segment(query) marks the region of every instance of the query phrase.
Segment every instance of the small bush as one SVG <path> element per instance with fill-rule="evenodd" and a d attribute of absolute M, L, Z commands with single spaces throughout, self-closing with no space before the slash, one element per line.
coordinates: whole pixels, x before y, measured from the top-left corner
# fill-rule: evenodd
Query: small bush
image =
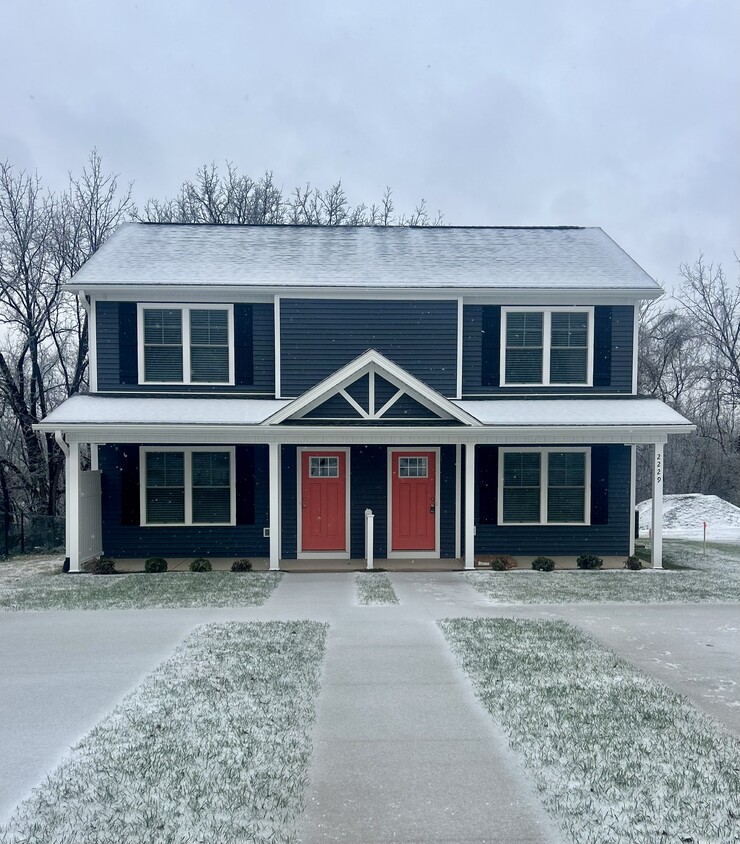
<path fill-rule="evenodd" d="M 193 560 L 190 565 L 190 572 L 209 572 L 213 569 L 209 560 L 201 557 Z"/>
<path fill-rule="evenodd" d="M 509 555 L 496 555 L 491 562 L 491 569 L 494 571 L 504 571 L 512 569 L 518 566 L 516 559 Z"/>
<path fill-rule="evenodd" d="M 252 564 L 250 560 L 246 559 L 237 559 L 232 563 L 231 570 L 233 572 L 248 572 L 252 570 Z"/>
<path fill-rule="evenodd" d="M 602 567 L 603 563 L 603 559 L 593 554 L 583 554 L 578 557 L 576 561 L 578 568 L 583 569 L 597 569 Z"/>
<path fill-rule="evenodd" d="M 92 559 L 89 564 L 89 569 L 92 574 L 97 575 L 109 575 L 116 574 L 115 565 L 115 560 L 106 556 L 100 556 Z"/>
<path fill-rule="evenodd" d="M 643 564 L 640 558 L 635 555 L 631 555 L 625 560 L 624 564 L 624 568 L 632 570 L 640 570 L 643 568 Z"/>
<path fill-rule="evenodd" d="M 532 561 L 531 566 L 533 570 L 545 572 L 550 572 L 554 570 L 555 566 L 555 562 L 550 558 L 542 556 L 538 556 Z"/>
<path fill-rule="evenodd" d="M 167 572 L 168 568 L 168 564 L 167 560 L 161 557 L 151 557 L 146 559 L 145 564 L 145 572 L 150 573 L 158 573 Z"/>

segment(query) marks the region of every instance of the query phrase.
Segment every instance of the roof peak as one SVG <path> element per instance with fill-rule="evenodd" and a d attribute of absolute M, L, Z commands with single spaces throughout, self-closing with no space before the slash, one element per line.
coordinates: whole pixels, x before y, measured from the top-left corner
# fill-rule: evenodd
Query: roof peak
<path fill-rule="evenodd" d="M 334 226 L 321 224 L 306 224 L 284 223 L 269 224 L 263 223 L 244 224 L 232 223 L 201 223 L 179 222 L 139 221 L 129 221 L 129 224 L 156 227 L 198 227 L 246 229 L 296 229 L 349 230 L 387 230 L 391 231 L 406 230 L 424 231 L 433 230 L 573 230 L 596 229 L 601 228 L 597 226 L 555 225 L 428 225 L 422 226 L 400 225 L 356 225 L 342 224 Z"/>

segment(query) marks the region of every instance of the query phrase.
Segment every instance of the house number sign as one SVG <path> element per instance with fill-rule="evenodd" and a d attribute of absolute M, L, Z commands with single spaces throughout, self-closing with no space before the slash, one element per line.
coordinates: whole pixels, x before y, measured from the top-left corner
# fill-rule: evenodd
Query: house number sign
<path fill-rule="evenodd" d="M 655 480 L 656 484 L 661 484 L 663 478 L 662 457 L 662 453 L 656 454 L 655 466 Z"/>

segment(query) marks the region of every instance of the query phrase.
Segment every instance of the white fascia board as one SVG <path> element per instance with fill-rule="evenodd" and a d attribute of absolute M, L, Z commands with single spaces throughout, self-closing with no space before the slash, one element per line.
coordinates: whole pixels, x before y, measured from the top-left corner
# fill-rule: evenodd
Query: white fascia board
<path fill-rule="evenodd" d="M 271 301 L 275 295 L 287 298 L 385 300 L 455 300 L 463 296 L 466 304 L 584 304 L 633 304 L 640 301 L 656 299 L 664 294 L 661 288 L 605 288 L 493 287 L 447 287 L 403 286 L 383 287 L 336 286 L 297 287 L 261 284 L 246 281 L 242 284 L 226 285 L 173 284 L 105 285 L 78 285 L 73 281 L 64 285 L 64 289 L 77 294 L 83 289 L 101 301 L 176 301 L 184 297 L 190 301 L 222 301 L 240 302 Z"/>
<path fill-rule="evenodd" d="M 576 445 L 665 443 L 669 435 L 689 433 L 694 426 L 593 426 L 483 427 L 471 428 L 459 426 L 351 426 L 344 427 L 312 426 L 286 427 L 282 426 L 190 425 L 91 425 L 87 424 L 52 426 L 34 425 L 35 430 L 61 431 L 69 442 L 159 444 L 267 444 L 272 442 L 300 445 L 343 445 L 347 444 L 422 445 L 456 444 L 523 445 L 536 446 L 560 444 Z"/>
<path fill-rule="evenodd" d="M 346 365 L 296 399 L 263 422 L 263 426 L 271 426 L 306 413 L 364 374 L 372 368 L 432 411 L 439 412 L 468 426 L 480 426 L 480 422 L 465 411 L 375 350 L 371 349 Z"/>

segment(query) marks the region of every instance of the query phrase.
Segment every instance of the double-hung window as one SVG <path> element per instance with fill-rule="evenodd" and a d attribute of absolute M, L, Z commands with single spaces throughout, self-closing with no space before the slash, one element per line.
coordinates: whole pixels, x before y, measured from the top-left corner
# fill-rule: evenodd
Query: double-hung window
<path fill-rule="evenodd" d="M 546 449 L 524 448 L 503 448 L 501 452 L 499 479 L 499 524 L 590 524 L 590 448 L 556 448 Z"/>
<path fill-rule="evenodd" d="M 229 525 L 235 523 L 235 498 L 234 449 L 205 447 L 182 448 L 174 447 L 142 448 L 141 475 L 142 523 L 146 525 Z"/>
<path fill-rule="evenodd" d="M 233 305 L 195 305 L 161 306 L 139 305 L 139 382 L 146 384 L 234 384 L 233 333 Z"/>
<path fill-rule="evenodd" d="M 501 333 L 501 384 L 505 386 L 591 386 L 593 379 L 593 308 L 549 308 L 509 307 L 502 309 L 503 329 Z"/>

